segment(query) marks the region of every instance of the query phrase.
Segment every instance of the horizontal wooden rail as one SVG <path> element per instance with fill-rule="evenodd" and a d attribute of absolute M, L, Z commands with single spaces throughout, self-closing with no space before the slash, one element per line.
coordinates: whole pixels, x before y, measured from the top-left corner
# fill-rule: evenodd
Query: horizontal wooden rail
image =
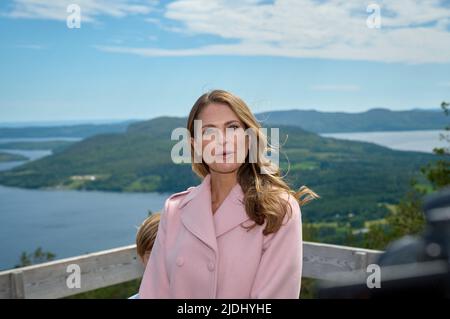
<path fill-rule="evenodd" d="M 0 272 L 0 298 L 60 298 L 129 281 L 141 277 L 143 273 L 143 267 L 137 256 L 135 245 L 132 245 L 98 252 L 15 269 Z M 303 249 L 303 277 L 319 279 L 325 279 L 329 274 L 356 270 L 360 269 L 365 270 L 368 265 L 374 262 L 382 251 L 369 250 L 357 248 L 309 242 L 304 242 Z M 71 265 L 76 265 L 80 271 L 81 276 L 80 287 L 71 287 L 67 283 L 74 271 Z"/>

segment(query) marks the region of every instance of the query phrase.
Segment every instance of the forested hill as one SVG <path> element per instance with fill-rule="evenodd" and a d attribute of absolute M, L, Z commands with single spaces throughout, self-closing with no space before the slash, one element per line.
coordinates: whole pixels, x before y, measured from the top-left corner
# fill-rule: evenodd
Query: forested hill
<path fill-rule="evenodd" d="M 391 131 L 443 129 L 448 123 L 445 117 L 439 109 L 433 110 L 420 110 L 392 111 L 388 109 L 380 108 L 376 108 L 364 112 L 356 113 L 334 112 L 321 112 L 313 110 L 295 110 L 277 111 L 261 113 L 257 115 L 258 119 L 271 125 L 292 125 L 301 127 L 306 130 L 318 133 L 362 132 L 379 131 Z"/>
<path fill-rule="evenodd" d="M 100 134 L 69 145 L 59 152 L 5 172 L 0 172 L 0 184 L 12 186 L 32 188 L 61 187 L 76 189 L 116 191 L 147 191 L 174 192 L 182 190 L 199 182 L 192 172 L 189 164 L 177 165 L 170 160 L 171 148 L 177 142 L 170 139 L 172 130 L 177 127 L 185 127 L 186 118 L 162 117 L 131 124 L 126 132 L 118 133 Z M 395 203 L 405 192 L 408 187 L 410 178 L 418 173 L 419 168 L 435 158 L 432 154 L 396 151 L 370 143 L 347 141 L 323 137 L 295 126 L 280 126 L 280 141 L 288 138 L 282 149 L 281 166 L 286 173 L 287 165 L 286 155 L 290 163 L 290 169 L 287 175 L 288 181 L 294 189 L 306 184 L 323 197 L 305 208 L 305 218 L 312 220 L 334 220 L 340 216 L 344 218 L 350 213 L 365 218 L 369 215 L 373 218 L 386 213 L 384 203 Z"/>

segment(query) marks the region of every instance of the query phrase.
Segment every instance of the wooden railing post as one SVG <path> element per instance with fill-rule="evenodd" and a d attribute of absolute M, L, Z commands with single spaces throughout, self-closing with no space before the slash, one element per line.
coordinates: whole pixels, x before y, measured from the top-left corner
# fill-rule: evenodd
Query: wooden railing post
<path fill-rule="evenodd" d="M 25 299 L 25 293 L 23 276 L 23 272 L 19 270 L 11 272 L 10 276 L 11 290 L 11 298 L 16 299 Z"/>
<path fill-rule="evenodd" d="M 368 255 L 366 252 L 362 251 L 356 251 L 355 254 L 356 259 L 355 262 L 355 270 L 359 270 L 366 271 L 368 264 L 369 266 L 368 259 Z"/>

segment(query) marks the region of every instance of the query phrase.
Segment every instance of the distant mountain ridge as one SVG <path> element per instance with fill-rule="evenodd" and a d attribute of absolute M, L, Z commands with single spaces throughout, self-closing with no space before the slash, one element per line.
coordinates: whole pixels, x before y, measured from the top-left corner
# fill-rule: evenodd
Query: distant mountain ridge
<path fill-rule="evenodd" d="M 357 113 L 335 112 L 324 112 L 313 110 L 303 110 L 297 109 L 257 113 L 256 117 L 261 121 L 263 126 L 268 125 L 281 125 L 296 126 L 315 133 L 334 133 L 357 132 L 389 131 L 442 129 L 448 124 L 446 119 L 438 109 L 429 110 L 417 109 L 402 111 L 394 111 L 384 108 L 374 108 L 367 111 Z M 0 138 L 53 137 L 87 137 L 104 133 L 123 133 L 127 131 L 129 124 L 131 129 L 139 127 L 139 123 L 147 121 L 127 120 L 122 122 L 99 124 L 86 124 L 51 126 L 9 127 L 0 127 Z M 180 122 L 180 126 L 184 127 L 186 123 Z"/>
<path fill-rule="evenodd" d="M 104 133 L 121 133 L 125 132 L 129 124 L 135 122 L 135 120 L 126 120 L 118 123 L 98 124 L 82 124 L 70 125 L 48 126 L 38 126 L 16 127 L 0 127 L 0 138 L 39 138 L 62 137 L 74 138 L 72 137 L 83 138 Z"/>
<path fill-rule="evenodd" d="M 335 112 L 321 112 L 313 110 L 294 110 L 278 111 L 258 113 L 257 116 L 260 121 L 273 125 L 292 125 L 301 127 L 306 130 L 317 133 L 336 133 L 359 132 L 388 131 L 421 130 L 442 129 L 448 124 L 448 120 L 439 112 L 435 110 L 420 110 L 394 111 L 383 108 L 375 108 L 364 112 L 357 113 Z"/>

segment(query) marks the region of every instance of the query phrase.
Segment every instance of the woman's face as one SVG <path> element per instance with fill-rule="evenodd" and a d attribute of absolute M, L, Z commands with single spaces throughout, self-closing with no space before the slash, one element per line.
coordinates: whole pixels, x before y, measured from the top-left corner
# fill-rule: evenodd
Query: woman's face
<path fill-rule="evenodd" d="M 245 125 L 235 114 L 227 104 L 213 103 L 205 107 L 200 113 L 197 120 L 201 120 L 201 130 L 202 134 L 201 145 L 202 156 L 203 160 L 211 170 L 220 173 L 230 173 L 236 171 L 243 163 L 248 153 L 248 139 L 245 135 Z"/>

